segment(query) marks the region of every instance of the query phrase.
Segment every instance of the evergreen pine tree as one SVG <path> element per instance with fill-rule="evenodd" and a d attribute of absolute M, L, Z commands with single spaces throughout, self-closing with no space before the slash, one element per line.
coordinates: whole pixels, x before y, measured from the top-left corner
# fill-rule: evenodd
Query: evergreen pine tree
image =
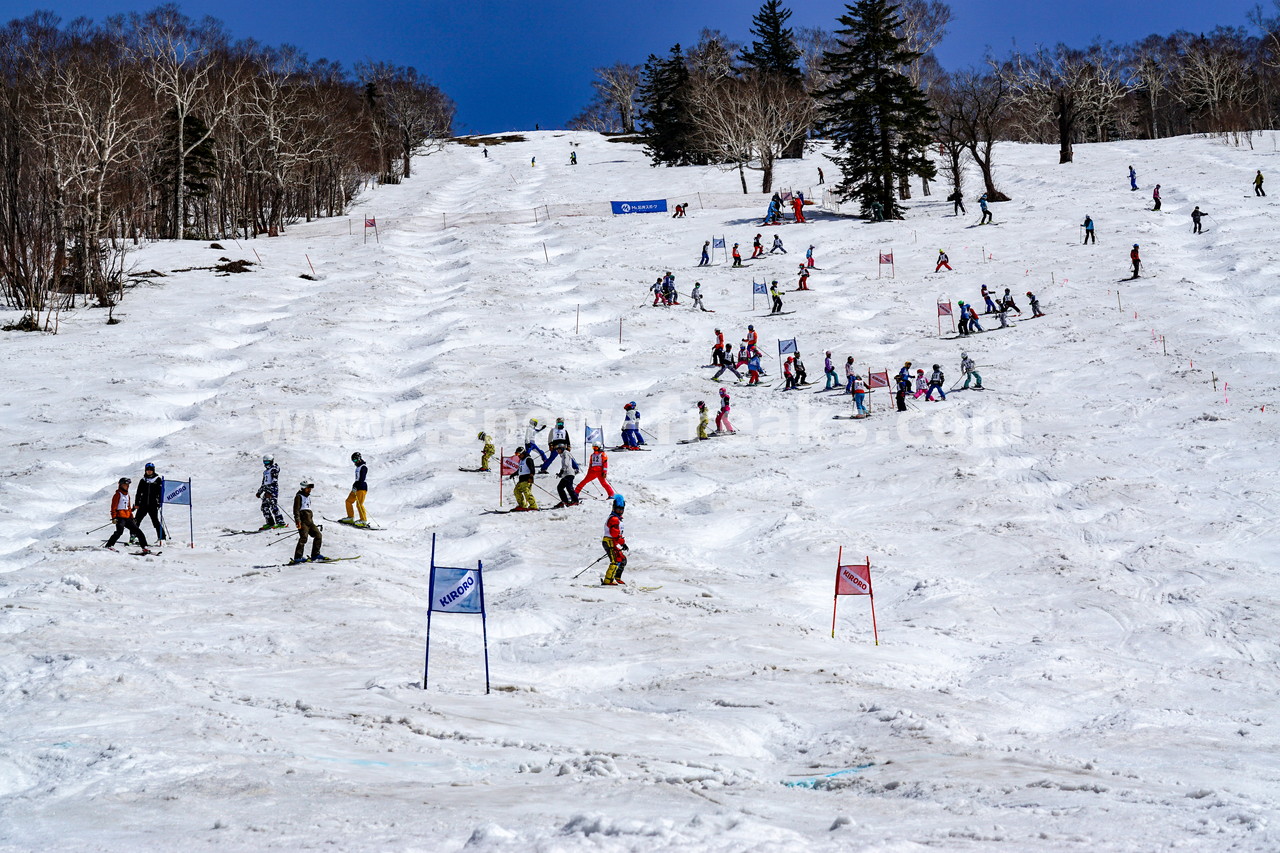
<path fill-rule="evenodd" d="M 663 59 L 651 54 L 645 64 L 638 96 L 640 107 L 639 117 L 647 126 L 644 132 L 646 150 L 655 165 L 686 165 L 701 159 L 694 154 L 693 143 L 696 130 L 689 105 L 690 77 L 680 44 L 671 49 L 669 58 Z"/>
<path fill-rule="evenodd" d="M 848 12 L 837 20 L 844 27 L 836 31 L 837 47 L 824 55 L 824 64 L 831 80 L 819 93 L 825 121 L 839 154 L 835 158 L 843 176 L 836 189 L 845 197 L 861 199 L 863 214 L 871 213 L 873 201 L 881 204 L 885 219 L 901 218 L 902 211 L 897 203 L 895 189 L 897 176 L 918 175 L 932 179 L 937 171 L 925 152 L 931 143 L 935 117 L 924 95 L 903 71 L 919 54 L 907 49 L 899 31 L 903 21 L 896 15 L 897 7 L 886 0 L 862 0 L 846 6 Z"/>
<path fill-rule="evenodd" d="M 756 38 L 749 49 L 744 48 L 740 55 L 741 61 L 762 74 L 778 78 L 798 86 L 802 84 L 803 77 L 799 67 L 800 51 L 796 44 L 794 34 L 785 24 L 792 14 L 790 10 L 781 7 L 781 0 L 765 0 L 760 10 L 753 18 L 753 25 L 750 31 Z"/>

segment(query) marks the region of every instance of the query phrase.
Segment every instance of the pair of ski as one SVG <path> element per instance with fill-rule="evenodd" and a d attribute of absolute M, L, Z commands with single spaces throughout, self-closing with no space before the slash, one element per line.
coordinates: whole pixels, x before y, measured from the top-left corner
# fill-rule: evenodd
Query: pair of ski
<path fill-rule="evenodd" d="M 613 584 L 605 583 L 603 575 L 598 585 L 587 584 L 582 586 L 593 589 L 604 587 L 615 587 L 625 589 L 629 589 L 641 592 L 650 592 L 662 588 L 661 585 L 655 586 L 643 586 L 631 585 L 623 583 L 617 584 Z"/>
<path fill-rule="evenodd" d="M 386 529 L 366 524 L 358 524 L 352 521 L 340 520 L 326 518 L 323 520 L 357 529 L 372 531 L 380 531 Z"/>
<path fill-rule="evenodd" d="M 133 556 L 159 556 L 164 552 L 160 551 L 138 551 L 122 552 L 112 546 L 104 546 L 105 549 L 116 553 L 127 553 Z"/>
<path fill-rule="evenodd" d="M 265 569 L 306 565 L 325 564 L 346 561 L 352 561 L 360 559 L 360 555 L 352 557 L 328 558 L 321 560 L 306 560 L 296 563 L 291 562 L 283 564 L 259 565 L 252 566 L 255 569 Z"/>

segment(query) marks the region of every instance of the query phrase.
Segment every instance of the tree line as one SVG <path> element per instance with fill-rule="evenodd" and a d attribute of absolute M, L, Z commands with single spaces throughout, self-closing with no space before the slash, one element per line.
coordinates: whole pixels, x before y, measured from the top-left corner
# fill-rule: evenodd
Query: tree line
<path fill-rule="evenodd" d="M 50 313 L 84 295 L 107 307 L 119 300 L 126 278 L 125 247 L 152 239 L 214 239 L 274 232 L 292 222 L 342 214 L 362 185 L 370 180 L 393 183 L 411 175 L 411 156 L 429 151 L 450 138 L 455 108 L 449 97 L 413 69 L 376 62 L 359 63 L 350 75 L 334 62 L 310 60 L 294 47 L 269 47 L 253 41 L 233 42 L 217 20 L 191 21 L 171 4 L 150 11 L 112 17 L 98 24 L 81 18 L 66 24 L 48 12 L 13 21 L 0 30 L 0 299 L 24 313 L 20 328 L 48 328 Z"/>
<path fill-rule="evenodd" d="M 1125 46 L 1099 41 L 1081 49 L 1059 44 L 987 59 L 978 67 L 946 72 L 933 55 L 951 19 L 951 8 L 938 0 L 861 0 L 848 4 L 835 29 L 787 27 L 791 12 L 778 0 L 766 0 L 752 20 L 750 46 L 735 43 L 718 30 L 704 29 L 694 47 L 673 46 L 666 55 L 650 55 L 643 65 L 616 64 L 595 70 L 594 96 L 570 127 L 641 136 L 654 165 L 714 164 L 737 171 L 747 193 L 746 169 L 760 171 L 762 192 L 771 192 L 774 160 L 801 155 L 807 138 L 833 140 L 842 174 L 838 190 L 844 198 L 860 200 L 867 215 L 877 203 L 888 218 L 902 214 L 897 202 L 911 197 L 910 179 L 920 178 L 925 195 L 939 163 L 952 191 L 961 192 L 966 163 L 975 163 L 990 201 L 1008 200 L 996 184 L 992 152 L 998 140 L 1057 144 L 1061 163 L 1072 161 L 1074 144 L 1131 139 L 1151 139 L 1188 134 L 1220 135 L 1246 145 L 1256 130 L 1276 128 L 1280 106 L 1280 0 L 1273 16 L 1255 8 L 1246 26 L 1219 26 L 1210 32 L 1155 35 Z"/>

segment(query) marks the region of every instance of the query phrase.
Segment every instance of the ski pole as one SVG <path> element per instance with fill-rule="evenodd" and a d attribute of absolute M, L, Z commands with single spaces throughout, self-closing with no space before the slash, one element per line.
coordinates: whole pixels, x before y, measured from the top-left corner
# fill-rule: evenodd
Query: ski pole
<path fill-rule="evenodd" d="M 110 526 L 114 525 L 114 520 L 90 531 L 86 531 L 86 536 Z"/>
<path fill-rule="evenodd" d="M 574 579 L 578 578 L 593 566 L 609 555 L 607 554 L 603 554 L 590 564 L 582 570 L 573 576 L 573 580 Z"/>
<path fill-rule="evenodd" d="M 643 428 L 640 428 L 640 431 L 645 434 L 657 441 L 658 439 L 654 434 Z"/>
<path fill-rule="evenodd" d="M 279 536 L 271 542 L 270 541 L 269 545 L 273 545 L 279 542 L 297 535 L 296 531 L 288 533 Z M 324 529 L 321 525 L 318 529 Z"/>

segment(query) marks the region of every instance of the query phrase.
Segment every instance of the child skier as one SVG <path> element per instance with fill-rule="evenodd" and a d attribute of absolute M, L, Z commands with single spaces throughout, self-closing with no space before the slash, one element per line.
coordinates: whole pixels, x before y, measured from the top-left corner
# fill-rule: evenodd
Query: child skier
<path fill-rule="evenodd" d="M 1263 188 L 1264 179 L 1260 169 L 1257 172 L 1253 182 L 1255 192 L 1255 196 L 1265 197 L 1266 195 L 1265 191 Z"/>
<path fill-rule="evenodd" d="M 588 471 L 586 476 L 575 488 L 575 495 L 580 495 L 584 487 L 593 480 L 599 482 L 606 492 L 607 496 L 611 497 L 615 494 L 607 480 L 608 457 L 599 443 L 592 445 L 592 452 L 588 460 Z"/>
<path fill-rule="evenodd" d="M 626 566 L 627 558 L 624 552 L 629 550 L 624 538 L 622 520 L 625 509 L 625 497 L 618 493 L 614 498 L 610 515 L 606 522 L 602 545 L 609 559 L 609 565 L 602 580 L 602 585 L 623 585 L 622 574 Z"/>
<path fill-rule="evenodd" d="M 913 399 L 918 399 L 927 393 L 929 385 L 924 374 L 923 369 L 917 369 L 914 381 L 914 393 L 912 396 Z"/>
<path fill-rule="evenodd" d="M 516 454 L 519 459 L 519 463 L 516 472 L 509 477 L 518 478 L 514 491 L 517 505 L 512 511 L 535 511 L 539 509 L 537 502 L 532 490 L 535 476 L 535 468 L 532 458 L 532 454 L 529 450 L 518 448 Z"/>
<path fill-rule="evenodd" d="M 854 356 L 848 356 L 844 368 L 846 379 L 846 385 L 844 393 L 849 394 L 853 393 L 855 385 L 855 379 L 857 375 L 854 365 Z"/>
<path fill-rule="evenodd" d="M 839 377 L 832 360 L 832 355 L 831 351 L 826 351 L 824 358 L 824 375 L 826 382 L 825 386 L 823 390 L 827 391 L 840 388 L 840 382 Z"/>
<path fill-rule="evenodd" d="M 698 266 L 704 266 L 709 265 L 709 250 L 711 241 L 705 241 L 701 253 L 701 257 Z"/>
<path fill-rule="evenodd" d="M 965 376 L 965 380 L 962 390 L 967 390 L 970 386 L 971 379 L 976 379 L 975 390 L 983 390 L 981 375 L 977 372 L 975 363 L 966 352 L 961 352 L 961 369 Z"/>
<path fill-rule="evenodd" d="M 753 350 L 747 361 L 747 367 L 749 375 L 748 385 L 758 385 L 761 373 L 761 366 L 759 354 L 757 350 Z M 719 425 L 719 418 L 717 418 L 717 425 Z"/>
<path fill-rule="evenodd" d="M 1191 217 L 1193 220 L 1193 233 L 1202 233 L 1202 227 L 1201 220 L 1206 214 L 1200 210 L 1198 204 L 1191 213 Z"/>
<path fill-rule="evenodd" d="M 697 402 L 697 408 L 699 415 L 699 422 L 697 430 L 697 436 L 698 440 L 709 440 L 708 430 L 709 426 L 709 413 L 705 402 L 701 400 Z"/>
<path fill-rule="evenodd" d="M 1131 191 L 1135 191 L 1139 189 L 1136 179 L 1136 173 L 1133 166 L 1130 164 L 1128 175 L 1131 186 Z"/>
<path fill-rule="evenodd" d="M 709 312 L 709 309 L 706 309 L 703 301 L 700 282 L 695 282 L 691 292 L 691 296 L 693 300 L 694 306 L 704 312 Z"/>
<path fill-rule="evenodd" d="M 1134 243 L 1132 247 L 1130 257 L 1132 264 L 1132 278 L 1138 278 L 1141 265 L 1141 261 L 1139 253 L 1139 244 Z"/>
<path fill-rule="evenodd" d="M 490 472 L 489 462 L 495 452 L 495 447 L 491 439 L 486 432 L 482 431 L 477 434 L 477 439 L 483 443 L 483 447 L 479 469 L 482 472 Z"/>
<path fill-rule="evenodd" d="M 1096 246 L 1096 239 L 1094 223 L 1090 216 L 1087 214 L 1082 225 L 1084 229 L 1084 245 L 1093 242 Z"/>
<path fill-rule="evenodd" d="M 554 426 L 549 434 L 548 442 L 551 452 L 546 462 L 541 465 L 540 473 L 546 474 L 551 464 L 558 456 L 569 451 L 571 446 L 571 442 L 568 432 L 565 428 L 563 418 L 557 418 Z"/>
<path fill-rule="evenodd" d="M 803 362 L 801 353 L 797 350 L 794 354 L 795 364 L 796 382 L 797 386 L 810 384 L 807 379 L 807 372 Z"/>
<path fill-rule="evenodd" d="M 277 502 L 279 485 L 279 477 L 280 469 L 271 455 L 263 455 L 262 460 L 264 469 L 262 477 L 262 483 L 255 496 L 261 499 L 261 510 L 266 522 L 258 529 L 263 530 L 285 527 L 282 514 Z"/>
<path fill-rule="evenodd" d="M 311 480 L 305 479 L 300 482 L 300 487 L 293 500 L 293 514 L 295 525 L 299 532 L 299 537 L 290 565 L 296 565 L 307 561 L 303 556 L 305 546 L 309 536 L 312 540 L 310 560 L 314 562 L 323 562 L 328 559 L 320 552 L 322 541 L 321 529 L 315 524 L 311 501 L 311 497 L 314 484 Z"/>
<path fill-rule="evenodd" d="M 367 526 L 367 517 L 364 503 L 367 492 L 367 466 L 359 452 L 351 454 L 351 461 L 355 468 L 354 481 L 346 501 L 347 517 L 340 522 L 360 527 Z M 354 518 L 357 510 L 359 519 Z"/>
<path fill-rule="evenodd" d="M 981 294 L 985 302 L 986 310 L 982 313 L 989 314 L 996 312 L 996 307 L 990 295 L 988 287 L 984 284 L 981 288 Z"/>
<path fill-rule="evenodd" d="M 949 259 L 946 253 L 941 249 L 939 249 L 938 256 L 935 267 L 935 273 L 940 271 L 944 267 L 950 271 L 952 270 L 949 264 Z"/>
<path fill-rule="evenodd" d="M 1020 317 L 1022 312 L 1018 306 L 1014 303 L 1010 288 L 1005 288 L 1002 300 L 1002 306 L 1007 310 L 1012 310 L 1018 313 Z"/>
<path fill-rule="evenodd" d="M 753 239 L 753 251 L 750 259 L 755 259 L 763 256 L 764 252 L 761 240 L 762 235 L 758 232 Z"/>
<path fill-rule="evenodd" d="M 722 386 L 719 391 L 721 405 L 717 416 L 715 420 L 716 426 L 716 434 L 733 433 L 734 429 L 729 419 L 730 405 L 730 396 L 726 388 Z M 754 377 L 758 383 L 758 363 L 756 369 L 752 371 Z"/>
<path fill-rule="evenodd" d="M 783 391 L 796 390 L 797 385 L 795 377 L 794 356 L 788 355 L 784 363 L 783 370 L 785 385 Z"/>
<path fill-rule="evenodd" d="M 808 269 L 803 263 L 799 267 L 799 274 L 797 290 L 809 290 L 807 284 L 810 274 Z"/>
<path fill-rule="evenodd" d="M 133 518 L 133 508 L 129 494 L 130 478 L 119 478 L 117 490 L 112 494 L 110 504 L 110 517 L 116 528 L 105 544 L 105 548 L 112 549 L 123 533 L 127 531 L 138 540 L 143 555 L 151 553 L 145 536 Z"/>
<path fill-rule="evenodd" d="M 993 221 L 993 216 L 988 207 L 988 202 L 986 193 L 983 193 L 979 198 L 979 206 L 982 211 L 982 216 L 979 224 L 985 224 Z"/>
<path fill-rule="evenodd" d="M 1025 293 L 1030 303 L 1031 308 L 1033 312 L 1032 318 L 1045 316 L 1039 307 L 1039 303 L 1037 298 L 1030 290 Z"/>
<path fill-rule="evenodd" d="M 148 462 L 144 468 L 144 474 L 135 491 L 134 504 L 137 514 L 134 519 L 139 526 L 145 518 L 150 517 L 154 527 L 158 546 L 167 538 L 162 519 L 162 510 L 164 487 L 164 479 L 156 473 L 154 463 Z"/>
<path fill-rule="evenodd" d="M 775 233 L 773 236 L 773 243 L 769 253 L 772 254 L 780 252 L 786 254 L 787 252 L 784 247 L 780 235 Z"/>
<path fill-rule="evenodd" d="M 631 401 L 624 406 L 624 425 L 622 429 L 622 445 L 629 450 L 635 450 L 645 443 L 640 431 L 640 414 L 635 402 Z"/>
<path fill-rule="evenodd" d="M 731 255 L 733 260 L 732 267 L 742 267 L 743 265 L 742 258 L 739 251 L 739 243 L 733 244 Z"/>
<path fill-rule="evenodd" d="M 928 389 L 926 396 L 926 401 L 933 401 L 932 395 L 935 390 L 941 395 L 941 400 L 945 401 L 946 394 L 942 387 L 945 382 L 945 376 L 939 364 L 933 364 L 932 371 L 928 385 Z"/>
<path fill-rule="evenodd" d="M 815 246 L 810 245 L 806 251 L 806 266 L 817 269 L 815 268 L 814 252 Z"/>
<path fill-rule="evenodd" d="M 777 314 L 782 312 L 782 296 L 778 287 L 778 283 L 775 279 L 770 286 L 770 295 L 772 299 L 772 303 L 771 314 Z"/>
<path fill-rule="evenodd" d="M 531 418 L 525 432 L 525 437 L 524 446 L 526 450 L 530 455 L 534 452 L 537 452 L 541 460 L 542 464 L 546 463 L 548 458 L 544 451 L 536 444 L 537 434 L 547 428 L 545 424 L 540 425 L 537 418 Z"/>
<path fill-rule="evenodd" d="M 567 446 L 559 453 L 560 463 L 559 474 L 560 478 L 557 485 L 557 491 L 561 501 L 554 508 L 559 508 L 576 505 L 580 502 L 574 489 L 574 476 L 580 469 L 570 450 Z"/>
<path fill-rule="evenodd" d="M 859 375 L 855 374 L 852 377 L 852 391 L 855 405 L 859 414 L 855 417 L 864 418 L 868 415 L 865 405 L 866 385 Z"/>
<path fill-rule="evenodd" d="M 1160 211 L 1162 201 L 1160 192 L 1161 184 L 1156 184 L 1154 189 L 1152 198 L 1153 198 L 1154 205 L 1152 209 L 1153 211 Z"/>

